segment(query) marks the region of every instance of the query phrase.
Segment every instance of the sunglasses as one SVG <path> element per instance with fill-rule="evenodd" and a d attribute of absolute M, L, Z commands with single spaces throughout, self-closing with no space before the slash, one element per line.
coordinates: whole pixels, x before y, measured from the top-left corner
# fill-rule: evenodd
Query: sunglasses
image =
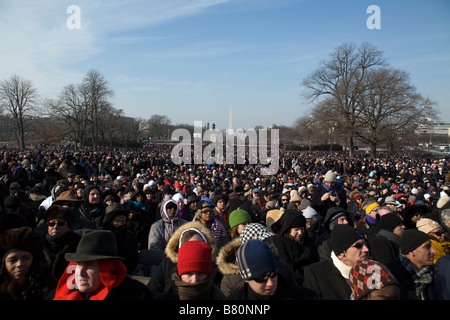
<path fill-rule="evenodd" d="M 361 249 L 365 246 L 367 246 L 367 242 L 365 241 L 359 241 L 355 243 L 350 247 L 353 247 L 357 249 Z"/>
<path fill-rule="evenodd" d="M 209 209 L 203 209 L 202 208 L 201 213 L 206 214 L 212 212 L 212 209 L 208 208 Z"/>
<path fill-rule="evenodd" d="M 64 221 L 56 221 L 58 222 L 53 221 L 51 222 L 49 222 L 48 225 L 50 227 L 54 227 L 55 225 L 61 227 L 66 225 L 67 223 Z"/>
<path fill-rule="evenodd" d="M 438 231 L 436 232 L 431 232 L 434 234 L 439 237 L 443 235 L 445 233 L 442 231 Z"/>
<path fill-rule="evenodd" d="M 264 276 L 258 277 L 251 280 L 253 280 L 258 283 L 262 283 L 267 282 L 267 281 L 269 278 L 271 279 L 275 278 L 278 274 L 277 271 L 274 271 L 269 273 Z"/>

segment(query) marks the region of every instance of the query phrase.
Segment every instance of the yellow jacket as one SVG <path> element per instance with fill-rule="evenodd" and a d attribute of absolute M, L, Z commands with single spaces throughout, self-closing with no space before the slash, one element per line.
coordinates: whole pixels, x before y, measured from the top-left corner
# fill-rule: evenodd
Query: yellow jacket
<path fill-rule="evenodd" d="M 434 257 L 434 262 L 435 264 L 440 257 L 450 254 L 450 242 L 447 241 L 443 242 L 442 243 L 435 240 L 431 239 L 432 246 L 436 251 L 436 253 Z"/>

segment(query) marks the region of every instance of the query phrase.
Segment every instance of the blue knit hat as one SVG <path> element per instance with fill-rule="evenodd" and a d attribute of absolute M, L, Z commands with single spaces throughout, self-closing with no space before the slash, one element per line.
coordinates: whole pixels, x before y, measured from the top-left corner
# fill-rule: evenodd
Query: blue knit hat
<path fill-rule="evenodd" d="M 251 280 L 255 278 L 263 276 L 278 269 L 278 264 L 273 253 L 268 245 L 264 242 L 260 240 L 250 240 L 239 247 L 237 254 L 237 260 L 241 277 L 245 280 Z"/>

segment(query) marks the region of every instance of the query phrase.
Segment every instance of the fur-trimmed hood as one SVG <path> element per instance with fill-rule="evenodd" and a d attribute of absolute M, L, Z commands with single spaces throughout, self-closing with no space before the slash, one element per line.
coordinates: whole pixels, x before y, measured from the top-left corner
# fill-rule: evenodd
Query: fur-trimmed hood
<path fill-rule="evenodd" d="M 237 237 L 224 246 L 222 248 L 220 251 L 216 261 L 219 269 L 222 274 L 227 275 L 239 275 L 239 268 L 236 262 L 236 253 L 240 246 L 241 246 L 241 242 L 239 237 Z"/>
<path fill-rule="evenodd" d="M 164 250 L 166 255 L 175 265 L 178 261 L 178 252 L 179 240 L 183 232 L 189 229 L 189 228 L 193 228 L 197 230 L 204 235 L 208 243 L 212 247 L 212 252 L 213 262 L 216 258 L 217 254 L 217 249 L 215 245 L 215 240 L 213 235 L 210 229 L 208 228 L 202 223 L 198 221 L 192 221 L 183 224 L 176 230 L 169 240 Z"/>

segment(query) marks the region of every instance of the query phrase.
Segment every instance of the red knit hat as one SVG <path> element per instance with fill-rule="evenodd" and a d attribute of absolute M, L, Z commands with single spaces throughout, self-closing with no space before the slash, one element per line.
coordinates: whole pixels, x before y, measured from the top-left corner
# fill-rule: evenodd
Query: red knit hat
<path fill-rule="evenodd" d="M 212 262 L 212 249 L 208 243 L 201 241 L 188 241 L 179 248 L 178 255 L 178 263 L 177 267 L 178 271 L 178 275 L 180 275 L 191 272 L 197 272 L 202 273 L 210 275 L 212 271 L 213 260 Z"/>

